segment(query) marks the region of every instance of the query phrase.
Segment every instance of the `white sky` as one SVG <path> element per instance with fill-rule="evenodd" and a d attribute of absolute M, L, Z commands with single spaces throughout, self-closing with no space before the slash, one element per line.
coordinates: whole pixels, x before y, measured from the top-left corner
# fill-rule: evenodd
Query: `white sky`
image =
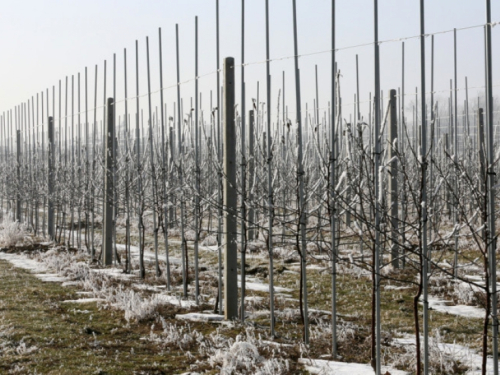
<path fill-rule="evenodd" d="M 64 79 L 73 75 L 82 74 L 82 91 L 84 68 L 89 68 L 89 108 L 93 102 L 94 70 L 98 64 L 98 104 L 103 103 L 102 82 L 103 62 L 108 64 L 107 97 L 112 93 L 112 54 L 117 53 L 117 100 L 123 99 L 123 49 L 127 48 L 129 97 L 135 93 L 135 40 L 139 40 L 140 94 L 147 93 L 146 79 L 145 36 L 150 37 L 152 90 L 158 90 L 158 26 L 163 30 L 164 87 L 175 85 L 175 23 L 180 27 L 181 81 L 194 78 L 194 16 L 199 16 L 200 75 L 215 72 L 215 0 L 150 0 L 144 1 L 116 0 L 19 0 L 5 2 L 0 13 L 0 83 L 0 113 L 30 99 L 48 88 L 56 87 L 56 103 L 60 79 L 64 96 Z M 426 32 L 430 33 L 483 24 L 485 20 L 485 0 L 426 0 Z M 330 28 L 331 0 L 298 0 L 299 54 L 330 50 Z M 369 43 L 373 41 L 373 0 L 337 0 L 337 48 Z M 341 86 L 345 113 L 351 110 L 355 88 L 355 55 L 359 55 L 361 101 L 368 101 L 368 93 L 373 91 L 373 45 L 338 51 L 337 58 L 342 75 Z M 379 35 L 381 41 L 419 35 L 419 0 L 379 0 Z M 470 87 L 484 86 L 484 44 L 482 27 L 458 32 L 458 87 L 464 87 L 467 75 Z M 292 0 L 270 0 L 271 59 L 293 55 Z M 314 92 L 314 68 L 318 64 L 319 80 L 319 108 L 326 108 L 330 98 L 330 53 L 300 58 L 303 105 L 313 106 Z M 241 61 L 241 0 L 220 0 L 220 29 L 221 57 L 234 56 L 238 65 Z M 265 58 L 265 0 L 246 0 L 246 62 L 263 62 Z M 447 90 L 453 75 L 453 32 L 435 36 L 435 91 Z M 401 86 L 401 41 L 381 44 L 381 82 L 384 93 Z M 282 71 L 286 71 L 286 103 L 293 112 L 294 101 L 293 59 L 271 62 L 273 108 L 277 106 L 278 90 L 282 84 Z M 406 40 L 406 93 L 414 93 L 419 83 L 419 39 Z M 260 102 L 265 101 L 265 63 L 247 66 L 247 99 L 256 98 L 256 81 L 260 81 Z M 493 30 L 494 60 L 494 84 L 499 85 L 500 32 L 498 25 Z M 215 74 L 200 78 L 200 90 L 203 96 L 203 106 L 208 109 L 209 91 L 215 89 Z M 185 103 L 194 95 L 194 84 L 184 84 L 181 88 Z M 175 87 L 165 91 L 166 106 L 172 109 L 176 96 Z M 492 21 L 500 21 L 500 2 L 492 0 Z M 430 36 L 427 40 L 427 58 L 430 63 Z M 463 103 L 466 94 L 460 91 L 458 103 Z M 469 96 L 474 98 L 479 91 L 471 89 Z M 430 90 L 430 66 L 426 90 Z M 158 104 L 159 98 L 156 94 L 153 99 Z M 448 93 L 438 94 L 447 97 Z"/>

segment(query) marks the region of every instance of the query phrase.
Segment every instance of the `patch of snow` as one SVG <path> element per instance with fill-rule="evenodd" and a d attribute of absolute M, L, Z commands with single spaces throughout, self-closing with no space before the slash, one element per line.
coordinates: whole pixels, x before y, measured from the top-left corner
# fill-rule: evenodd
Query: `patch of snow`
<path fill-rule="evenodd" d="M 245 296 L 245 301 L 257 302 L 261 302 L 265 299 L 263 297 L 259 296 Z"/>
<path fill-rule="evenodd" d="M 193 300 L 184 300 L 174 296 L 162 294 L 158 294 L 154 296 L 159 300 L 159 301 L 170 304 L 180 306 L 184 308 L 188 308 L 191 307 L 196 306 L 196 302 Z"/>
<path fill-rule="evenodd" d="M 69 280 L 68 278 L 57 275 L 59 274 L 47 273 L 41 273 L 37 274 L 32 275 L 36 277 L 39 279 L 43 282 L 65 282 Z"/>
<path fill-rule="evenodd" d="M 120 279 L 130 279 L 135 277 L 135 275 L 131 274 L 125 274 L 121 268 L 96 268 L 91 270 L 96 273 L 98 273 L 105 274 L 112 277 Z"/>
<path fill-rule="evenodd" d="M 199 322 L 203 322 L 222 321 L 224 318 L 224 316 L 216 314 L 196 313 L 187 313 L 185 314 L 177 314 L 175 315 L 175 319 Z"/>
<path fill-rule="evenodd" d="M 440 350 L 449 354 L 469 368 L 465 375 L 481 375 L 482 356 L 476 353 L 468 347 L 456 344 L 439 343 L 438 346 Z M 392 341 L 399 345 L 415 345 L 415 338 L 396 338 Z M 489 375 L 494 375 L 493 366 L 493 360 L 489 356 L 487 359 L 487 369 L 486 373 Z"/>
<path fill-rule="evenodd" d="M 279 293 L 279 292 L 275 294 L 275 296 L 285 298 L 283 299 L 292 298 L 292 295 L 291 294 L 281 293 Z M 276 291 L 276 288 L 275 289 Z"/>
<path fill-rule="evenodd" d="M 464 279 L 465 278 L 470 280 L 483 281 L 485 280 L 483 276 L 475 275 L 466 275 L 468 274 L 464 275 Z"/>
<path fill-rule="evenodd" d="M 33 272 L 43 272 L 48 269 L 36 260 L 30 259 L 23 255 L 13 253 L 13 254 L 8 253 L 0 252 L 0 259 L 5 260 L 11 263 L 15 267 L 24 269 L 29 270 Z"/>
<path fill-rule="evenodd" d="M 428 299 L 429 304 L 429 308 L 436 311 L 464 317 L 471 318 L 484 318 L 485 310 L 481 308 L 473 306 L 461 305 L 455 305 L 449 306 L 445 303 L 449 302 L 444 300 L 429 296 Z"/>
<path fill-rule="evenodd" d="M 80 291 L 76 292 L 76 294 L 81 295 L 92 295 L 93 293 L 94 292 L 84 291 Z"/>
<path fill-rule="evenodd" d="M 65 300 L 61 302 L 63 303 L 89 303 L 94 302 L 105 301 L 104 299 L 100 298 L 81 298 L 83 299 L 71 300 Z"/>
<path fill-rule="evenodd" d="M 322 266 L 315 264 L 310 264 L 306 266 L 307 270 L 315 270 L 322 271 L 327 269 L 327 267 Z"/>
<path fill-rule="evenodd" d="M 332 315 L 332 312 L 327 310 L 322 310 L 309 308 L 308 311 L 310 313 L 316 313 L 321 314 Z"/>
<path fill-rule="evenodd" d="M 69 286 L 75 286 L 80 285 L 80 282 L 78 281 L 66 281 L 62 283 L 63 288 L 64 287 Z"/>
<path fill-rule="evenodd" d="M 245 285 L 246 286 L 246 290 L 250 290 L 264 292 L 269 292 L 269 284 L 253 282 L 249 282 L 247 281 Z M 274 289 L 275 292 L 292 292 L 293 290 L 288 288 L 280 287 L 275 286 Z M 238 287 L 241 288 L 241 282 L 238 282 Z"/>
<path fill-rule="evenodd" d="M 333 361 L 314 359 L 299 358 L 299 363 L 304 365 L 305 369 L 312 374 L 330 375 L 358 375 L 375 374 L 371 366 L 367 364 L 352 363 L 348 363 Z M 398 370 L 386 366 L 382 366 L 382 373 L 389 371 L 391 375 L 406 375 L 409 373 Z"/>
<path fill-rule="evenodd" d="M 264 292 L 269 292 L 269 284 L 261 282 L 259 279 L 246 276 L 245 280 L 246 280 L 245 284 L 246 290 L 250 290 Z M 278 293 L 291 292 L 294 290 L 292 289 L 282 287 L 274 286 L 274 291 Z M 241 275 L 237 275 L 238 281 L 238 288 L 241 288 Z"/>
<path fill-rule="evenodd" d="M 164 285 L 149 285 L 137 283 L 135 283 L 131 286 L 137 289 L 146 290 L 156 292 L 158 292 L 158 289 L 163 289 L 167 287 Z"/>
<path fill-rule="evenodd" d="M 399 286 L 391 285 L 387 285 L 383 287 L 385 288 L 383 289 L 388 290 L 400 290 L 409 289 L 412 287 L 410 286 Z"/>

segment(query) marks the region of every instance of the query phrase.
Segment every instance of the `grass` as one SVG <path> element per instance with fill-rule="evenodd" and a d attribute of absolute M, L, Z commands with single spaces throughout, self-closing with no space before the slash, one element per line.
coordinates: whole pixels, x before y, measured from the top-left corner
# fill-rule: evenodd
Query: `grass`
<path fill-rule="evenodd" d="M 155 324 L 154 333 L 161 334 L 160 316 L 170 323 L 175 323 L 175 313 L 186 312 L 175 306 L 160 306 L 154 320 L 127 324 L 121 311 L 99 307 L 96 303 L 82 304 L 60 302 L 69 299 L 77 299 L 76 289 L 61 286 L 55 283 L 42 283 L 27 272 L 15 269 L 5 262 L 0 262 L 0 273 L 4 281 L 0 287 L 0 330 L 12 327 L 14 334 L 1 338 L 12 350 L 0 351 L 2 361 L 0 368 L 1 372 L 62 374 L 81 373 L 112 374 L 118 373 L 173 374 L 189 371 L 194 364 L 198 370 L 219 373 L 206 363 L 207 358 L 196 353 L 196 348 L 180 349 L 174 345 L 162 345 L 143 339 L 151 333 L 151 326 Z M 275 285 L 292 289 L 291 299 L 278 295 L 275 300 L 277 315 L 276 330 L 278 335 L 277 342 L 293 345 L 281 354 L 293 362 L 292 373 L 303 373 L 296 363 L 302 349 L 311 358 L 324 358 L 331 354 L 331 334 L 327 330 L 331 315 L 321 314 L 310 322 L 315 335 L 308 348 L 300 348 L 302 329 L 298 307 L 299 290 L 298 285 L 299 275 L 297 265 L 286 263 L 278 257 L 275 261 Z M 339 325 L 351 324 L 357 329 L 339 343 L 339 353 L 341 360 L 349 362 L 370 363 L 370 338 L 372 278 L 345 262 L 341 262 L 337 280 Z M 417 289 L 409 283 L 417 279 L 417 272 L 407 269 L 390 273 L 392 280 L 383 278 L 381 286 L 382 322 L 383 335 L 388 338 L 384 345 L 388 345 L 391 337 L 414 333 L 413 298 Z M 430 330 L 439 329 L 446 342 L 456 342 L 479 350 L 483 319 L 467 319 L 430 310 Z M 309 309 L 330 311 L 331 307 L 331 278 L 328 261 L 310 258 L 307 265 L 317 265 L 307 269 Z M 206 309 L 213 309 L 213 304 L 208 298 L 216 296 L 217 251 L 200 250 L 199 266 L 207 266 L 206 271 L 199 273 Z M 269 314 L 263 314 L 248 320 L 264 338 L 269 334 Z M 246 304 L 248 312 L 268 309 L 268 292 L 247 291 L 247 296 L 263 296 L 263 302 Z M 267 252 L 263 248 L 260 252 L 249 254 L 246 262 L 249 267 L 267 266 Z M 217 326 L 213 324 L 192 323 L 190 327 L 207 336 L 214 332 Z M 164 278 L 154 277 L 154 265 L 149 263 L 145 282 L 154 285 L 164 283 Z M 224 329 L 223 335 L 233 338 L 245 331 L 243 326 Z M 460 262 L 477 257 L 473 250 L 461 250 Z M 453 251 L 448 249 L 441 251 L 442 259 L 453 260 Z M 180 257 L 180 247 L 176 242 L 171 248 L 171 256 Z M 23 343 L 27 348 L 38 347 L 28 355 L 22 350 L 14 350 Z M 264 282 L 268 282 L 267 271 L 255 274 Z M 384 289 L 389 284 L 395 286 L 411 287 L 403 290 Z M 193 267 L 193 250 L 189 247 L 189 266 Z M 164 249 L 161 237 L 159 259 L 164 259 Z M 385 346 L 387 350 L 397 354 L 398 348 Z M 182 279 L 176 276 L 174 286 L 179 287 Z M 190 269 L 190 280 L 193 285 L 194 270 Z M 124 236 L 119 235 L 118 242 L 124 244 Z M 147 238 L 147 247 L 152 246 L 151 238 Z M 179 270 L 172 272 L 180 277 Z"/>
<path fill-rule="evenodd" d="M 150 334 L 151 322 L 127 324 L 120 311 L 99 308 L 96 303 L 65 303 L 61 301 L 77 299 L 76 289 L 69 287 L 63 287 L 57 283 L 43 283 L 26 271 L 13 268 L 9 263 L 0 260 L 0 273 L 2 281 L 0 288 L 0 328 L 8 332 L 10 326 L 12 333 L 0 338 L 7 349 L 1 350 L 0 373 L 10 373 L 73 374 L 77 373 L 100 374 L 121 374 L 125 373 L 150 374 L 174 374 L 189 370 L 194 360 L 187 357 L 186 353 L 173 347 L 168 348 L 168 352 L 154 344 L 140 338 Z M 179 310 L 174 307 L 164 307 L 161 315 L 171 319 Z M 23 354 L 21 350 L 14 350 L 23 342 L 29 348 L 39 348 L 28 354 Z M 210 325 L 194 324 L 194 327 L 207 333 L 215 328 Z"/>

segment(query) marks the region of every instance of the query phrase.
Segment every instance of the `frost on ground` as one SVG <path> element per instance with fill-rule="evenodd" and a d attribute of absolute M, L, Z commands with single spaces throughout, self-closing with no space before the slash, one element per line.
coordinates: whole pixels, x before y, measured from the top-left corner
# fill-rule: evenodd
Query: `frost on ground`
<path fill-rule="evenodd" d="M 450 305 L 450 301 L 448 301 L 433 297 L 429 296 L 428 299 L 430 309 L 445 313 L 470 318 L 484 318 L 485 310 L 481 308 L 473 306 L 463 305 Z"/>
<path fill-rule="evenodd" d="M 464 276 L 468 279 L 474 279 L 476 285 L 457 280 L 450 279 L 441 275 L 436 275 L 432 280 L 430 289 L 433 295 L 428 296 L 429 308 L 433 310 L 448 314 L 470 318 L 484 319 L 485 313 L 485 308 L 476 306 L 485 298 L 484 290 L 479 285 L 484 285 L 484 281 L 480 277 L 469 275 Z"/>
<path fill-rule="evenodd" d="M 375 374 L 375 373 L 371 366 L 367 364 L 347 363 L 334 361 L 306 359 L 302 358 L 298 361 L 305 366 L 306 370 L 312 374 L 327 375 L 362 375 Z M 391 367 L 383 366 L 381 368 L 383 374 L 388 372 L 392 375 L 407 375 L 408 373 L 404 371 L 397 370 Z"/>
<path fill-rule="evenodd" d="M 190 321 L 205 322 L 209 322 L 222 321 L 224 318 L 224 316 L 216 314 L 204 313 L 203 314 L 197 313 L 189 313 L 185 314 L 176 314 L 175 317 L 178 320 Z"/>
<path fill-rule="evenodd" d="M 462 345 L 443 343 L 442 338 L 437 329 L 429 338 L 430 360 L 430 366 L 431 373 L 464 373 L 468 375 L 477 375 L 481 374 L 482 356 Z M 406 352 L 403 354 L 399 353 L 393 357 L 395 366 L 415 366 L 415 338 L 396 338 L 393 345 L 402 347 Z M 487 375 L 493 374 L 493 362 L 491 358 L 487 358 Z"/>
<path fill-rule="evenodd" d="M 281 348 L 277 346 L 270 347 L 267 342 L 256 336 L 253 328 L 247 328 L 244 334 L 238 335 L 235 340 L 231 339 L 227 340 L 217 332 L 208 338 L 215 344 L 208 349 L 209 361 L 212 367 L 220 369 L 220 373 L 226 375 L 237 374 L 251 374 L 262 375 L 287 374 L 291 368 L 288 360 L 281 358 Z"/>
<path fill-rule="evenodd" d="M 282 358 L 281 348 L 278 344 L 270 346 L 268 342 L 256 335 L 254 328 L 247 327 L 243 333 L 237 335 L 235 339 L 226 337 L 221 327 L 207 335 L 204 335 L 195 329 L 191 328 L 189 324 L 179 325 L 169 323 L 160 317 L 163 330 L 160 334 L 153 332 L 153 326 L 149 336 L 142 338 L 156 343 L 166 348 L 173 346 L 188 352 L 195 349 L 204 357 L 208 358 L 208 363 L 211 368 L 218 370 L 220 374 L 230 375 L 234 374 L 273 375 L 288 374 L 290 370 L 289 360 Z"/>
<path fill-rule="evenodd" d="M 24 338 L 19 341 L 13 340 L 14 327 L 0 325 L 0 358 L 5 355 L 11 354 L 24 355 L 28 355 L 40 349 L 36 346 L 29 346 L 24 342 Z"/>
<path fill-rule="evenodd" d="M 166 349 L 173 347 L 180 349 L 190 358 L 201 358 L 191 369 L 203 374 L 208 367 L 222 374 L 287 374 L 298 361 L 312 374 L 372 374 L 372 368 L 366 363 L 346 363 L 309 358 L 319 356 L 313 349 L 302 346 L 296 338 L 280 343 L 261 337 L 256 329 L 229 323 L 217 324 L 218 328 L 210 333 L 199 331 L 199 323 L 220 322 L 223 316 L 196 309 L 196 301 L 183 299 L 179 290 L 167 291 L 162 278 L 151 278 L 150 283 L 138 279 L 137 274 L 126 274 L 119 268 L 97 268 L 90 263 L 87 253 L 69 250 L 53 244 L 49 251 L 33 251 L 22 254 L 0 252 L 0 259 L 7 260 L 16 266 L 29 270 L 43 281 L 63 282 L 63 285 L 73 285 L 81 289 L 82 298 L 75 300 L 65 300 L 61 303 L 80 303 L 97 302 L 99 307 L 121 310 L 128 325 L 134 322 L 153 321 L 164 329 L 159 332 L 152 329 L 149 335 L 140 338 Z M 479 367 L 481 358 L 464 347 L 441 343 L 441 337 L 434 336 L 431 356 L 437 372 L 448 372 L 468 367 L 472 375 Z M 394 339 L 396 349 L 392 354 L 390 345 L 384 353 L 383 371 L 395 375 L 407 374 L 395 368 L 414 369 L 415 348 L 410 339 Z M 270 286 L 257 277 L 246 277 L 246 289 L 258 292 L 262 296 L 247 296 L 247 312 L 250 319 L 268 318 L 269 313 L 266 296 Z M 311 321 L 310 332 L 311 342 L 324 348 L 331 344 L 330 312 L 310 308 L 309 312 Z M 431 297 L 429 301 L 432 309 L 451 314 L 476 318 L 484 318 L 484 310 L 475 306 L 461 305 L 450 306 L 443 298 Z M 337 328 L 338 342 L 347 345 L 360 337 L 359 331 L 367 328 L 339 320 Z M 300 320 L 300 311 L 295 303 L 290 305 L 283 303 L 275 315 L 278 321 L 296 325 Z M 22 227 L 7 223 L 7 235 L 0 234 L 0 238 L 11 238 L 10 243 L 18 244 L 25 240 L 26 234 Z M 3 339 L 0 332 L 0 351 L 13 350 L 19 353 L 29 353 L 39 348 L 27 347 L 23 342 L 13 343 Z M 461 290 L 457 284 L 456 300 L 474 303 L 475 291 Z M 176 306 L 174 323 L 166 321 L 159 312 L 164 305 Z M 292 300 L 291 295 L 284 295 L 283 292 L 294 292 L 289 288 L 275 286 L 277 301 Z M 361 278 L 365 271 L 353 266 L 345 270 Z M 387 285 L 386 290 L 401 290 L 408 287 L 396 285 Z M 312 264 L 308 269 L 318 271 L 325 270 L 323 266 Z M 146 250 L 145 259 L 154 261 L 154 254 Z M 173 270 L 180 263 L 180 259 L 172 258 Z M 209 294 L 201 296 L 205 302 L 210 301 Z M 288 250 L 281 251 L 293 260 Z M 132 247 L 131 253 L 138 253 L 138 248 Z M 121 251 L 126 248 L 122 245 L 117 245 Z"/>
<path fill-rule="evenodd" d="M 11 247 L 23 242 L 29 239 L 27 228 L 25 225 L 13 220 L 13 218 L 8 214 L 2 214 L 2 219 L 0 222 L 0 246 L 5 247 Z"/>
<path fill-rule="evenodd" d="M 76 281 L 81 288 L 91 293 L 91 296 L 105 305 L 124 311 L 126 321 L 140 321 L 153 317 L 160 305 L 170 304 L 186 307 L 195 305 L 195 301 L 186 301 L 171 295 L 161 294 L 155 294 L 151 296 L 143 296 L 139 293 L 131 289 L 125 288 L 121 284 L 115 287 L 112 276 L 115 273 L 121 275 L 119 270 L 115 269 L 111 272 L 104 272 L 89 267 L 86 261 L 86 255 L 81 253 L 73 254 L 66 251 L 58 251 L 54 249 L 46 252 L 38 252 L 33 254 L 33 259 L 29 259 L 26 255 L 0 252 L 0 259 L 7 260 L 17 267 L 36 272 L 35 276 L 44 281 L 54 281 L 61 282 L 69 280 Z M 58 272 L 56 273 L 40 273 L 45 272 Z"/>
<path fill-rule="evenodd" d="M 147 336 L 142 338 L 165 348 L 174 347 L 181 349 L 189 356 L 195 352 L 205 358 L 204 362 L 194 366 L 193 371 L 197 371 L 198 366 L 209 366 L 222 374 L 258 374 L 265 375 L 290 373 L 291 364 L 287 350 L 299 351 L 297 344 L 280 344 L 261 337 L 254 328 L 239 327 L 243 332 L 233 338 L 223 330 L 234 330 L 234 325 L 222 326 L 207 335 L 195 330 L 187 323 L 173 324 L 166 321 L 157 312 L 159 307 L 165 304 L 175 305 L 182 309 L 194 306 L 195 302 L 182 299 L 174 295 L 168 295 L 164 288 L 150 288 L 136 281 L 132 283 L 120 277 L 117 269 L 105 272 L 97 271 L 89 266 L 86 254 L 70 252 L 59 248 L 47 251 L 27 254 L 18 254 L 0 253 L 0 259 L 7 260 L 18 266 L 36 272 L 37 277 L 58 277 L 58 281 L 69 280 L 84 290 L 82 298 L 74 301 L 68 300 L 63 303 L 96 301 L 104 307 L 110 307 L 123 311 L 125 319 L 129 322 L 153 319 L 161 323 L 163 328 L 160 334 L 153 331 Z M 315 340 L 324 340 L 331 330 L 328 322 L 319 320 L 317 324 L 311 327 L 311 338 Z M 220 315 L 201 313 L 177 314 L 178 319 L 207 322 L 221 319 Z M 339 326 L 339 342 L 350 338 L 354 333 L 356 326 L 346 323 Z M 11 344 L 3 346 L 24 353 L 28 353 L 38 348 L 28 347 L 19 342 L 16 347 Z M 298 311 L 284 309 L 283 315 L 298 315 Z M 363 365 L 351 364 L 353 369 Z M 116 278 L 121 278 L 120 283 L 116 283 Z M 267 285 L 261 283 L 267 292 Z M 307 355 L 307 349 L 301 351 Z M 257 303 L 261 298 L 254 298 Z M 135 285 L 137 290 L 131 288 Z"/>

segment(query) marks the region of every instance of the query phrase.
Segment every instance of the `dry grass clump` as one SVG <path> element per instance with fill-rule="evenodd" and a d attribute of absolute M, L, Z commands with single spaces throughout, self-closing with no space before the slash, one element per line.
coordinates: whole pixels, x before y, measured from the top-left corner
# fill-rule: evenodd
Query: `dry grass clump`
<path fill-rule="evenodd" d="M 461 363 L 452 352 L 443 347 L 443 338 L 438 329 L 433 331 L 433 335 L 429 337 L 429 372 L 433 374 L 440 374 L 447 375 L 464 373 L 468 368 Z M 386 351 L 387 362 L 396 368 L 408 369 L 412 369 L 416 368 L 416 345 L 396 345 L 398 350 L 394 352 L 390 351 Z"/>
<path fill-rule="evenodd" d="M 19 243 L 23 243 L 28 236 L 27 228 L 26 225 L 13 220 L 13 218 L 9 215 L 5 215 L 2 213 L 0 221 L 0 245 L 3 247 L 11 247 L 15 246 Z"/>

